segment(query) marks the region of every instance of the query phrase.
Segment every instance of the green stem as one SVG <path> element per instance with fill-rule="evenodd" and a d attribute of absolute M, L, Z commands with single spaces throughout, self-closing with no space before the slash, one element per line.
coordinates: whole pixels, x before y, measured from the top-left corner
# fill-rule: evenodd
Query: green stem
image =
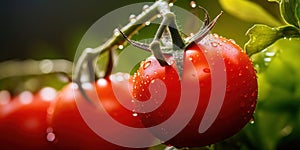
<path fill-rule="evenodd" d="M 41 75 L 46 74 L 51 74 L 55 73 L 64 75 L 68 77 L 70 76 L 72 71 L 68 68 L 72 68 L 72 62 L 62 59 L 51 59 L 37 60 L 33 60 L 29 59 L 31 60 L 13 60 L 5 61 L 0 63 L 0 68 L 1 72 L 0 76 L 0 80 L 2 79 L 14 77 L 23 76 Z M 11 69 L 14 68 L 16 69 Z"/>
<path fill-rule="evenodd" d="M 117 34 L 119 35 L 114 35 L 110 38 L 103 44 L 96 48 L 83 51 L 82 55 L 81 55 L 77 61 L 75 68 L 74 67 L 73 80 L 77 83 L 81 83 L 82 70 L 86 70 L 87 65 L 86 64 L 90 62 L 93 62 L 98 56 L 107 51 L 113 50 L 117 48 L 117 46 L 125 43 L 127 41 L 123 38 L 122 34 Z M 129 37 L 129 38 L 145 26 L 144 22 L 155 19 L 155 18 L 160 12 L 161 8 L 166 6 L 169 2 L 173 2 L 173 0 L 158 0 L 152 5 L 148 8 L 142 13 L 137 16 L 135 22 L 130 22 L 120 30 Z"/>

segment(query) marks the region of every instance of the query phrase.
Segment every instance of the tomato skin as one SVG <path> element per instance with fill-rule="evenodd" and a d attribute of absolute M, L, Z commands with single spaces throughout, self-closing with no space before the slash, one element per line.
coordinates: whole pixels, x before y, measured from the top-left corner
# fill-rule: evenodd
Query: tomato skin
<path fill-rule="evenodd" d="M 82 150 L 88 149 L 92 150 L 99 149 L 124 150 L 130 149 L 132 148 L 122 147 L 114 144 L 107 141 L 98 135 L 88 126 L 83 118 L 76 104 L 83 102 L 87 102 L 87 100 L 83 98 L 81 94 L 77 88 L 75 83 L 70 83 L 63 88 L 58 96 L 56 101 L 51 107 L 53 111 L 49 120 L 50 123 L 56 138 L 53 142 L 54 142 L 56 149 L 75 149 Z M 99 98 L 110 115 L 111 114 L 113 118 L 120 122 L 130 126 L 138 127 L 142 127 L 142 124 L 138 117 L 133 118 L 132 112 L 123 108 L 120 104 L 115 102 L 115 98 L 113 94 L 111 82 L 107 79 L 100 79 L 93 84 L 97 91 L 97 95 L 93 94 L 88 89 L 84 89 L 91 99 L 98 99 Z M 96 82 L 103 82 L 106 84 L 99 84 Z M 129 102 L 131 102 L 131 96 L 129 95 L 127 96 L 130 97 Z M 115 133 L 116 136 L 121 133 Z M 113 133 L 115 129 L 111 129 Z M 127 85 L 126 87 L 127 91 L 128 89 Z"/>
<path fill-rule="evenodd" d="M 0 129 L 0 144 L 1 149 L 13 150 L 26 149 L 38 150 L 43 149 L 47 150 L 52 148 L 50 142 L 46 139 L 48 126 L 47 121 L 47 110 L 50 104 L 51 99 L 46 98 L 42 96 L 43 92 L 32 94 L 26 91 L 20 94 L 14 98 L 7 104 L 1 108 Z M 52 95 L 50 98 L 55 96 Z"/>
<path fill-rule="evenodd" d="M 196 111 L 186 127 L 174 137 L 164 143 L 180 148 L 185 147 L 199 147 L 218 142 L 227 138 L 235 134 L 239 131 L 252 119 L 257 99 L 257 85 L 256 72 L 253 67 L 252 63 L 248 56 L 244 53 L 240 47 L 230 40 L 214 35 L 209 35 L 197 44 L 193 43 L 186 48 L 185 53 L 185 61 L 189 61 L 192 62 L 196 70 L 200 88 L 200 94 Z M 180 99 L 177 94 L 181 92 L 180 85 L 180 80 L 174 71 L 175 65 L 161 67 L 158 62 L 154 57 L 149 57 L 142 63 L 138 71 L 133 77 L 133 94 L 134 98 L 141 101 L 147 101 L 150 97 L 149 86 L 154 79 L 159 79 L 163 81 L 167 89 L 167 94 L 163 104 L 157 109 L 151 112 L 145 113 L 140 113 L 139 115 L 143 123 L 147 128 L 159 124 L 167 118 L 172 115 Z M 205 57 L 211 54 L 218 54 L 220 53 L 224 61 L 226 73 L 226 91 L 224 101 L 217 117 L 211 126 L 203 133 L 198 132 L 200 122 L 201 122 L 209 102 L 210 95 L 212 87 L 210 65 L 207 59 L 212 59 Z M 163 138 L 164 136 L 162 132 L 153 132 L 157 138 Z M 185 99 L 186 103 L 189 103 L 189 99 Z M 177 121 L 180 122 L 180 117 Z M 171 95 L 177 95 L 174 97 Z"/>

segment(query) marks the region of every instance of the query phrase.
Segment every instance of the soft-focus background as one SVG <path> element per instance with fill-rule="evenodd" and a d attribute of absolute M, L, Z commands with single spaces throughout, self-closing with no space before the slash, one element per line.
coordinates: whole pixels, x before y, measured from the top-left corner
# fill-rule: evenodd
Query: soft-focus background
<path fill-rule="evenodd" d="M 0 10 L 1 23 L 0 26 L 0 35 L 1 39 L 0 48 L 1 50 L 0 61 L 11 59 L 26 59 L 30 58 L 34 59 L 55 58 L 64 58 L 69 60 L 73 60 L 77 47 L 82 37 L 92 24 L 104 15 L 115 9 L 119 8 L 126 5 L 143 1 L 137 0 L 124 1 L 122 0 L 111 0 L 107 1 L 91 0 L 84 1 L 80 0 L 74 0 L 70 1 L 64 0 L 60 1 L 40 0 L 29 0 L 25 1 L 19 0 L 1 1 Z M 215 32 L 226 37 L 235 39 L 237 43 L 243 45 L 247 40 L 245 33 L 252 24 L 245 22 L 225 13 L 221 18 L 213 30 Z M 197 3 L 207 9 L 212 17 L 216 16 L 221 10 L 219 2 L 216 0 L 198 0 Z M 277 15 L 276 3 L 269 3 L 264 0 L 253 0 L 262 4 L 275 16 Z M 175 4 L 186 9 L 191 9 L 189 0 L 179 0 Z M 198 11 L 201 17 L 203 12 Z"/>
<path fill-rule="evenodd" d="M 63 83 L 52 75 L 37 75 L 24 77 L 18 73 L 16 77 L 10 77 L 9 73 L 13 72 L 12 75 L 22 68 L 24 72 L 29 73 L 26 69 L 31 67 L 27 65 L 18 63 L 10 62 L 6 64 L 1 63 L 13 60 L 27 60 L 31 59 L 39 61 L 40 68 L 39 72 L 47 74 L 49 71 L 49 59 L 62 59 L 69 62 L 58 62 L 70 67 L 75 55 L 79 43 L 86 32 L 98 19 L 113 10 L 129 4 L 143 2 L 140 0 L 132 0 L 128 1 L 120 0 L 110 0 L 106 1 L 94 0 L 74 0 L 70 1 L 64 0 L 8 0 L 0 2 L 0 68 L 0 86 L 0 90 L 8 90 L 13 94 L 17 94 L 25 90 L 36 91 L 45 86 L 50 86 L 59 90 L 66 82 Z M 239 134 L 223 142 L 213 145 L 215 149 L 286 149 L 292 147 L 299 147 L 300 140 L 300 91 L 299 54 L 300 44 L 299 39 L 285 39 L 276 43 L 264 52 L 254 56 L 258 72 L 259 92 L 259 96 L 257 108 L 255 114 L 255 122 L 246 126 Z M 272 26 L 279 26 L 285 23 L 281 19 L 277 3 L 264 0 L 194 0 L 197 4 L 202 6 L 207 9 L 212 19 L 223 10 L 223 14 L 213 29 L 212 32 L 234 40 L 242 47 L 250 38 L 244 34 L 256 23 L 263 23 Z M 263 16 L 261 11 L 250 11 L 247 16 L 243 16 L 244 11 L 251 6 L 241 7 L 235 2 L 245 2 L 245 1 L 254 3 L 262 9 L 269 16 Z M 201 20 L 203 17 L 203 12 L 193 10 L 190 5 L 190 0 L 177 0 L 176 5 L 189 11 L 198 13 Z M 275 52 L 280 52 L 280 55 L 274 59 L 273 63 L 270 62 L 273 58 Z M 153 2 L 153 0 L 142 0 L 145 2 Z M 262 71 L 262 69 L 267 68 L 267 71 Z M 65 71 L 70 74 L 70 69 Z M 7 68 L 9 64 L 13 67 Z M 164 146 L 156 148 L 160 149 Z"/>

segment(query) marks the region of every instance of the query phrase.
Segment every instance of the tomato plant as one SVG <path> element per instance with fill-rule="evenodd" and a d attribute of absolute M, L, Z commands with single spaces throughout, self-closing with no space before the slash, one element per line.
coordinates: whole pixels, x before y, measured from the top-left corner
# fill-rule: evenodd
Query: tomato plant
<path fill-rule="evenodd" d="M 55 97 L 55 90 L 51 88 L 44 88 L 38 93 L 32 94 L 31 92 L 25 91 L 21 93 L 14 98 L 8 103 L 1 107 L 0 130 L 1 133 L 0 138 L 0 144 L 2 149 L 51 149 L 51 144 L 47 139 L 47 130 L 48 126 L 47 121 L 47 109 L 51 102 Z"/>
<path fill-rule="evenodd" d="M 55 135 L 55 139 L 53 139 L 53 144 L 54 142 L 56 148 L 61 149 L 71 148 L 72 149 L 131 149 L 129 148 L 122 147 L 109 142 L 95 133 L 86 123 L 79 110 L 77 106 L 79 103 L 86 102 L 87 104 L 87 100 L 82 96 L 75 83 L 70 83 L 63 88 L 58 96 L 56 100 L 51 107 L 53 111 L 50 115 L 50 124 L 53 129 L 53 134 Z M 112 82 L 109 78 L 107 79 L 101 79 L 97 80 L 93 86 L 97 89 L 97 93 L 92 93 L 92 90 L 86 88 L 85 91 L 88 95 L 90 99 L 100 100 L 104 107 L 107 112 L 116 120 L 125 125 L 136 127 L 143 127 L 138 117 L 134 116 L 132 111 L 125 108 L 118 102 L 114 94 L 112 86 Z M 128 87 L 125 85 L 119 84 L 122 82 L 115 81 L 117 86 L 115 90 L 125 93 Z M 109 129 L 112 135 L 118 136 L 118 134 L 126 134 L 126 131 L 118 131 L 114 129 Z M 127 100 L 126 103 L 131 103 L 131 97 L 127 91 L 128 95 L 124 94 L 122 96 Z M 94 107 L 90 107 L 99 115 L 104 112 L 102 112 Z M 126 76 L 126 74 L 122 74 L 121 77 Z M 129 134 L 128 137 L 133 138 Z M 137 142 L 140 140 L 136 138 Z"/>

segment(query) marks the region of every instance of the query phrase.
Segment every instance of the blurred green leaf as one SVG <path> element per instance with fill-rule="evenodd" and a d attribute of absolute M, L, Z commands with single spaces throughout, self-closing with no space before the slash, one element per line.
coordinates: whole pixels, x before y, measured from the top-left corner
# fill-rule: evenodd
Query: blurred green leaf
<path fill-rule="evenodd" d="M 249 22 L 266 24 L 272 26 L 279 26 L 280 24 L 277 20 L 260 6 L 250 1 L 246 0 L 219 0 L 219 2 L 221 6 L 225 11 L 234 16 L 245 21 Z"/>
<path fill-rule="evenodd" d="M 277 40 L 281 38 L 281 36 L 279 32 L 274 28 L 272 28 L 266 25 L 262 25 L 258 24 L 259 25 L 255 25 L 248 30 L 246 34 L 247 35 L 251 38 L 250 39 L 245 45 L 245 47 L 244 47 L 248 55 L 252 56 L 251 55 L 260 51 L 264 49 L 269 46 Z"/>
<path fill-rule="evenodd" d="M 300 35 L 300 31 L 299 29 L 294 27 L 295 26 L 285 26 L 274 28 L 272 28 L 266 25 L 256 24 L 258 25 L 255 25 L 248 30 L 246 34 L 247 35 L 251 38 L 250 39 L 245 45 L 245 47 L 244 47 L 248 55 L 250 56 L 254 54 L 263 50 L 275 42 L 279 39 L 284 37 L 286 38 L 299 37 Z"/>
<path fill-rule="evenodd" d="M 300 0 L 278 0 L 279 2 L 280 8 L 280 12 L 283 19 L 288 23 L 297 27 L 299 27 L 300 23 Z"/>
<path fill-rule="evenodd" d="M 257 70 L 259 70 L 257 74 L 258 78 L 258 101 L 255 113 L 255 123 L 247 126 L 243 131 L 247 136 L 255 149 L 290 149 L 289 145 L 295 145 L 300 136 L 300 127 L 297 119 L 297 115 L 300 110 L 300 69 L 299 71 L 300 57 L 299 49 L 300 47 L 300 38 L 284 38 L 286 39 L 281 39 L 262 51 L 251 56 Z"/>

